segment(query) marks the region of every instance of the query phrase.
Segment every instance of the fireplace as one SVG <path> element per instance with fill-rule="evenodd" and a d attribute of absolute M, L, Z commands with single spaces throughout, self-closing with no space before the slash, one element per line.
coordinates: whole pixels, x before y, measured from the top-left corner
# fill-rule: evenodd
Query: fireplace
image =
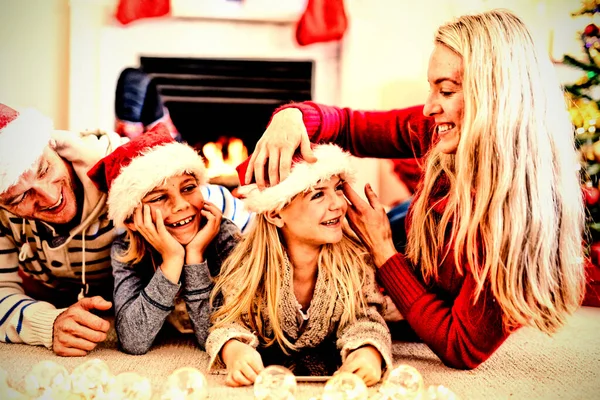
<path fill-rule="evenodd" d="M 304 70 L 305 76 L 311 70 L 309 98 L 316 102 L 335 105 L 351 104 L 348 97 L 356 92 L 346 88 L 343 95 L 341 83 L 345 74 L 343 65 L 351 65 L 346 52 L 346 44 L 332 42 L 300 47 L 294 41 L 295 24 L 300 12 L 280 11 L 286 4 L 299 3 L 303 0 L 278 1 L 274 0 L 247 0 L 239 13 L 215 13 L 204 11 L 196 13 L 175 13 L 176 5 L 182 4 L 183 0 L 173 0 L 173 16 L 139 21 L 123 27 L 114 21 L 113 15 L 118 0 L 69 0 L 70 7 L 69 26 L 69 95 L 68 128 L 75 131 L 96 128 L 113 129 L 115 120 L 115 89 L 119 75 L 126 67 L 141 67 L 142 58 L 192 59 L 199 60 L 242 60 L 260 62 L 282 62 Z M 250 113 L 255 121 L 248 116 L 247 122 L 255 127 L 245 131 L 257 135 L 262 134 L 274 107 L 293 98 L 276 98 L 278 102 L 254 106 L 262 109 Z M 369 181 L 377 192 L 379 171 L 378 163 L 369 159 L 357 159 L 358 175 L 356 187 L 360 188 Z M 208 135 L 214 138 L 223 134 L 232 134 L 245 121 L 241 119 L 227 122 L 230 126 L 229 131 L 207 130 L 200 123 L 196 129 L 182 126 L 188 140 L 201 140 Z M 165 93 L 174 114 L 189 114 L 185 101 L 178 105 Z M 250 10 L 250 4 L 267 4 L 274 5 Z M 191 0 L 184 3 L 199 4 L 204 2 Z M 306 92 L 307 82 L 302 92 Z M 351 42 L 348 47 L 352 53 Z"/>
<path fill-rule="evenodd" d="M 301 101 L 312 100 L 313 76 L 313 61 L 234 59 L 155 57 L 141 56 L 140 61 L 141 69 L 151 77 L 172 118 L 174 124 L 182 136 L 183 140 L 199 149 L 209 142 L 217 142 L 233 138 L 240 138 L 251 153 L 263 132 L 275 108 L 293 101 Z"/>

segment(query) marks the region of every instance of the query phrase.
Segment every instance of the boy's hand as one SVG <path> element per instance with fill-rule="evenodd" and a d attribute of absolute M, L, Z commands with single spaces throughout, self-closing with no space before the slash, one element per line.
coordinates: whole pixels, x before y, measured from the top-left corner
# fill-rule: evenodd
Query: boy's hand
<path fill-rule="evenodd" d="M 133 217 L 133 221 L 134 227 L 153 248 L 160 253 L 163 259 L 163 263 L 160 268 L 167 279 L 174 283 L 178 283 L 183 266 L 185 255 L 185 249 L 167 230 L 165 226 L 161 211 L 157 209 L 155 217 L 156 223 L 153 222 L 150 207 L 147 205 L 143 205 L 135 210 Z"/>
<path fill-rule="evenodd" d="M 350 353 L 340 368 L 337 372 L 348 372 L 353 373 L 360 377 L 368 387 L 374 385 L 381 379 L 382 373 L 381 367 L 382 361 L 382 357 L 378 350 L 372 346 L 368 345 L 359 348 Z"/>
<path fill-rule="evenodd" d="M 163 259 L 174 256 L 184 256 L 184 248 L 166 229 L 161 211 L 156 209 L 156 224 L 152 219 L 150 207 L 146 205 L 136 208 L 133 216 L 133 220 L 135 228 L 153 248 L 157 250 L 162 255 Z"/>
<path fill-rule="evenodd" d="M 186 252 L 186 258 L 185 262 L 187 265 L 192 264 L 198 264 L 204 261 L 204 253 L 209 244 L 215 237 L 219 231 L 222 218 L 222 212 L 213 204 L 209 202 L 205 202 L 203 208 L 200 212 L 205 221 L 204 225 L 200 229 L 191 242 L 187 244 L 185 248 Z"/>
<path fill-rule="evenodd" d="M 253 347 L 234 339 L 227 342 L 223 347 L 221 351 L 221 356 L 228 369 L 228 373 L 225 384 L 232 387 L 245 386 L 253 384 L 257 376 L 264 368 L 261 356 Z"/>

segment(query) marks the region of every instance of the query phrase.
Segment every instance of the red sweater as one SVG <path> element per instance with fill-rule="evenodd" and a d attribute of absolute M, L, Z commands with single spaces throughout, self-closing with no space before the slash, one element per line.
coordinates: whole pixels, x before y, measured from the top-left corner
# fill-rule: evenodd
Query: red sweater
<path fill-rule="evenodd" d="M 502 322 L 502 313 L 490 291 L 484 290 L 474 305 L 473 300 L 476 283 L 467 266 L 463 265 L 464 275 L 459 275 L 453 256 L 447 257 L 439 267 L 439 277 L 435 282 L 425 285 L 419 272 L 403 254 L 397 253 L 378 269 L 378 278 L 402 314 L 416 333 L 446 365 L 456 368 L 467 369 L 474 368 L 491 356 L 509 335 Z M 426 154 L 433 142 L 434 121 L 423 116 L 422 106 L 398 110 L 366 112 L 320 105 L 310 102 L 284 106 L 300 108 L 309 135 L 312 142 L 334 142 L 357 156 L 384 158 L 419 158 Z M 449 189 L 448 185 L 440 185 L 437 191 L 436 199 L 444 198 Z M 439 213 L 443 212 L 444 201 L 433 210 Z"/>

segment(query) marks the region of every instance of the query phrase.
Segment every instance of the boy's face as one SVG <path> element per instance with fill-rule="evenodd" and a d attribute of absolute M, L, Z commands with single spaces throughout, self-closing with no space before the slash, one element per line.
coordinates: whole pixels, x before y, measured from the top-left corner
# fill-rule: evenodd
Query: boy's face
<path fill-rule="evenodd" d="M 53 224 L 65 224 L 71 222 L 77 214 L 78 208 L 75 191 L 77 182 L 72 166 L 49 147 L 46 147 L 43 154 L 29 170 L 21 175 L 18 182 L 0 195 L 0 206 L 10 212 L 21 218 L 39 220 Z"/>
<path fill-rule="evenodd" d="M 336 175 L 328 180 L 319 182 L 313 189 L 305 193 L 297 195 L 279 214 L 281 218 L 281 230 L 288 245 L 295 243 L 317 247 L 326 244 L 340 242 L 343 236 L 342 225 L 348 205 L 343 193 L 343 182 L 340 177 Z"/>
<path fill-rule="evenodd" d="M 160 210 L 163 217 L 165 226 L 168 232 L 181 244 L 185 246 L 193 239 L 202 226 L 202 217 L 200 212 L 203 208 L 204 204 L 204 199 L 196 179 L 193 175 L 187 174 L 171 177 L 164 184 L 157 187 L 146 195 L 142 200 L 142 204 L 149 205 L 153 221 L 156 223 L 156 210 Z"/>

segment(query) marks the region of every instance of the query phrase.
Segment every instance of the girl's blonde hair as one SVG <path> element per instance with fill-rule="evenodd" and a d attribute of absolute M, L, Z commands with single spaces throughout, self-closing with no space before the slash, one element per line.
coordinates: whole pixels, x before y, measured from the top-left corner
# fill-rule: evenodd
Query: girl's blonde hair
<path fill-rule="evenodd" d="M 438 267 L 445 257 L 453 257 L 459 272 L 464 273 L 463 263 L 478 283 L 474 303 L 486 286 L 490 289 L 503 312 L 505 327 L 532 326 L 551 334 L 565 323 L 565 317 L 580 306 L 585 283 L 582 242 L 584 211 L 577 169 L 577 159 L 572 130 L 561 89 L 547 56 L 538 52 L 524 23 L 512 13 L 500 9 L 475 15 L 464 16 L 439 28 L 435 38 L 436 45 L 446 46 L 461 57 L 463 66 L 464 116 L 458 148 L 454 156 L 432 149 L 427 160 L 423 185 L 413 207 L 411 229 L 408 236 L 407 256 L 416 265 L 420 265 L 424 277 L 428 282 L 438 276 Z M 430 210 L 434 188 L 440 179 L 448 179 L 450 187 L 444 212 L 440 217 Z M 448 252 L 447 242 L 454 245 L 453 254 Z"/>
<path fill-rule="evenodd" d="M 211 329 L 216 329 L 234 321 L 244 321 L 268 347 L 277 342 L 284 352 L 297 349 L 284 334 L 279 313 L 282 295 L 282 286 L 287 257 L 278 228 L 267 220 L 263 212 L 257 215 L 252 226 L 243 239 L 234 249 L 223 265 L 211 295 L 211 304 L 215 301 L 217 294 L 223 293 L 225 300 L 224 305 L 212 315 L 213 325 Z M 340 323 L 344 325 L 356 321 L 358 316 L 366 314 L 367 309 L 362 290 L 366 277 L 367 268 L 372 267 L 369 256 L 359 241 L 345 225 L 344 234 L 340 243 L 322 245 L 318 260 L 318 273 L 328 284 L 327 292 L 332 293 L 328 307 L 332 308 L 337 301 L 341 301 L 345 306 Z M 267 331 L 269 326 L 272 330 L 272 336 Z M 262 315 L 265 307 L 267 315 Z"/>

